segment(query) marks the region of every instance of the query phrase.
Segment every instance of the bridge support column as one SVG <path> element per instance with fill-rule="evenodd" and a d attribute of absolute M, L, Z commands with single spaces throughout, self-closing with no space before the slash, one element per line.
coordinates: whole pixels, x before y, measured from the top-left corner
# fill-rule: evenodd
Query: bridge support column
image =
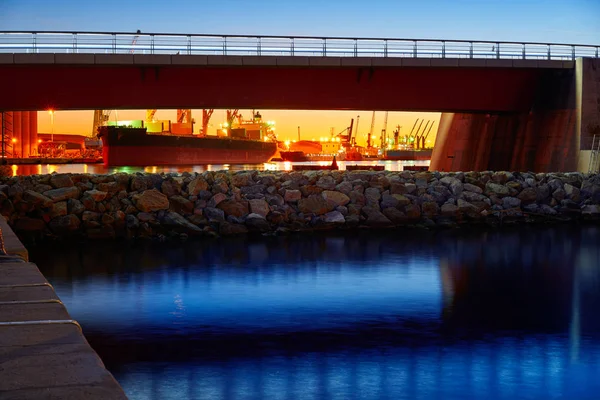
<path fill-rule="evenodd" d="M 578 170 L 578 160 L 580 153 L 580 131 L 577 116 L 582 108 L 576 107 L 577 89 L 583 84 L 581 79 L 576 79 L 574 71 L 562 71 L 545 73 L 538 83 L 535 97 L 529 113 L 463 113 L 457 114 L 443 113 L 429 169 L 442 171 L 501 170 L 544 172 L 574 171 Z"/>

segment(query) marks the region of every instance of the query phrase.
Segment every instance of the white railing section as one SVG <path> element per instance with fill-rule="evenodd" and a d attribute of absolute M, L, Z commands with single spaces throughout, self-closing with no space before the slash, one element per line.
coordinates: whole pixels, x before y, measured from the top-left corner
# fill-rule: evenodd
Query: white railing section
<path fill-rule="evenodd" d="M 375 38 L 314 37 L 212 35 L 201 34 L 195 35 L 151 33 L 48 32 L 30 32 L 0 31 L 0 53 L 29 53 L 134 54 L 270 56 L 372 57 L 443 58 L 566 60 L 573 60 L 578 57 L 599 57 L 600 45 L 580 45 L 572 44 L 446 40 Z"/>

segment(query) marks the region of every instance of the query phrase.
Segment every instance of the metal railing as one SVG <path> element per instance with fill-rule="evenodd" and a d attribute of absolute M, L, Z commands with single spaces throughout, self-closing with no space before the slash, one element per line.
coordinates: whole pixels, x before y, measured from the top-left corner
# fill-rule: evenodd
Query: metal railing
<path fill-rule="evenodd" d="M 520 42 L 416 39 L 285 36 L 255 36 L 192 34 L 102 32 L 30 32 L 0 31 L 0 53 L 63 53 L 94 54 L 139 54 L 271 56 L 373 57 L 510 59 L 559 60 L 573 60 L 578 57 L 599 57 L 600 45 L 590 45 Z"/>

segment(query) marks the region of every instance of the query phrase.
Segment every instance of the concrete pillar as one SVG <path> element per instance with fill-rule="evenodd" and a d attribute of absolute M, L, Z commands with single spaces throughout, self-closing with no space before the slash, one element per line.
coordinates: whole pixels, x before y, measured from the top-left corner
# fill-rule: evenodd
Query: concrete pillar
<path fill-rule="evenodd" d="M 37 150 L 38 142 L 38 130 L 37 126 L 38 112 L 33 110 L 30 114 L 29 131 L 30 129 L 30 139 L 31 149 L 32 153 L 36 155 L 38 154 Z"/>
<path fill-rule="evenodd" d="M 30 154 L 31 145 L 30 140 L 30 111 L 21 112 L 21 149 L 20 153 L 22 158 L 28 158 Z"/>
<path fill-rule="evenodd" d="M 10 149 L 9 153 L 10 157 L 20 157 L 21 155 L 20 147 L 21 139 L 21 112 L 13 112 L 13 132 L 12 137 L 8 138 L 7 139 L 9 143 Z"/>

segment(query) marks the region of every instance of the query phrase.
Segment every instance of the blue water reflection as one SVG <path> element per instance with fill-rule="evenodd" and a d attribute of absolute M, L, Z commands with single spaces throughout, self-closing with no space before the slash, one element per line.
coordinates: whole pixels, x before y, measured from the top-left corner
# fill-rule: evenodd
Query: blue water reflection
<path fill-rule="evenodd" d="M 85 335 L 132 399 L 596 399 L 600 389 L 600 322 L 596 315 L 600 301 L 600 230 L 596 227 L 574 227 L 510 228 L 497 231 L 452 231 L 435 233 L 388 231 L 382 233 L 324 234 L 278 238 L 241 238 L 180 244 L 98 244 L 52 250 L 40 247 L 33 250 L 32 257 L 50 279 L 73 317 L 82 324 Z"/>

